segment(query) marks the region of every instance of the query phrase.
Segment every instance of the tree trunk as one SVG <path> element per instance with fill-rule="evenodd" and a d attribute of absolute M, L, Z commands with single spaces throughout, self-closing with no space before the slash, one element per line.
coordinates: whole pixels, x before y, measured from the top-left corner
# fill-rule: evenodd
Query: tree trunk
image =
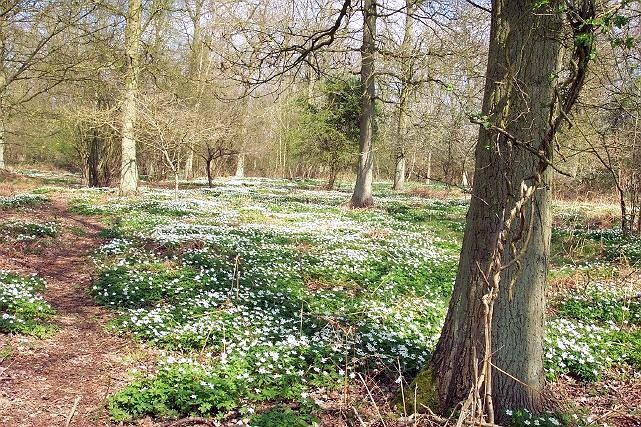
<path fill-rule="evenodd" d="M 138 181 L 138 171 L 136 157 L 136 142 L 135 135 L 136 111 L 138 84 L 138 77 L 140 65 L 141 12 L 142 7 L 141 0 L 129 0 L 126 28 L 125 44 L 126 56 L 125 96 L 122 108 L 122 155 L 121 162 L 120 195 L 131 195 L 137 191 Z"/>
<path fill-rule="evenodd" d="M 6 112 L 3 98 L 6 90 L 6 81 L 4 65 L 4 43 L 1 43 L 0 50 L 0 121 L 0 170 L 6 169 L 5 156 L 5 148 L 6 140 L 5 142 L 6 132 Z M 2 27 L 0 27 L 0 36 L 3 35 Z M 0 24 L 2 24 L 1 20 Z"/>
<path fill-rule="evenodd" d="M 622 234 L 626 235 L 630 234 L 631 228 L 631 224 L 629 224 L 625 196 L 625 192 L 617 182 L 617 186 L 619 195 L 620 213 L 621 219 L 621 224 Z"/>
<path fill-rule="evenodd" d="M 373 206 L 372 188 L 373 174 L 373 137 L 375 86 L 374 76 L 376 21 L 376 4 L 374 0 L 363 0 L 363 43 L 361 49 L 361 109 L 359 125 L 359 157 L 356 183 L 350 203 L 351 208 L 361 208 Z"/>
<path fill-rule="evenodd" d="M 100 186 L 99 167 L 99 163 L 100 137 L 97 129 L 93 129 L 91 139 L 89 145 L 89 151 L 87 160 L 88 168 L 88 183 L 89 187 L 96 187 Z"/>
<path fill-rule="evenodd" d="M 441 336 L 428 367 L 420 374 L 415 383 L 419 388 L 418 405 L 424 404 L 442 412 L 452 409 L 468 396 L 484 359 L 484 306 L 481 298 L 488 292 L 487 273 L 507 216 L 520 198 L 520 189 L 523 184 L 538 185 L 532 203 L 525 205 L 521 222 L 508 232 L 507 242 L 514 242 L 518 253 L 523 250 L 521 261 L 503 270 L 491 325 L 492 353 L 492 395 L 497 419 L 505 422 L 505 410 L 525 408 L 539 413 L 545 406 L 544 392 L 543 345 L 545 299 L 544 288 L 548 263 L 551 225 L 550 168 L 543 168 L 540 179 L 533 178 L 540 169 L 540 159 L 528 151 L 515 145 L 498 131 L 481 127 L 477 146 L 473 190 L 454 290 Z M 544 143 L 555 101 L 552 76 L 557 75 L 560 58 L 559 30 L 562 26 L 560 15 L 552 10 L 535 9 L 536 1 L 494 0 L 493 4 L 489 57 L 483 107 L 483 113 L 492 125 L 505 130 L 518 140 L 551 155 Z M 507 243 L 501 265 L 508 265 L 515 255 Z"/>
<path fill-rule="evenodd" d="M 413 16 L 417 3 L 415 0 L 406 0 L 406 13 L 403 39 L 401 45 L 401 76 L 397 123 L 397 132 L 396 163 L 393 190 L 402 190 L 405 184 L 406 170 L 406 112 L 410 94 L 410 88 L 412 77 L 411 57 L 412 51 L 412 35 L 414 19 Z"/>
<path fill-rule="evenodd" d="M 212 169 L 212 163 L 213 159 L 211 158 L 207 158 L 205 163 L 208 182 L 208 187 L 211 188 L 213 187 L 213 181 L 212 172 L 211 167 Z"/>
<path fill-rule="evenodd" d="M 202 98 L 205 87 L 206 75 L 208 71 L 209 65 L 204 66 L 204 56 L 205 46 L 203 42 L 203 16 L 204 0 L 196 0 L 193 5 L 193 9 L 190 14 L 193 29 L 191 52 L 189 60 L 189 76 L 195 86 L 195 101 L 193 107 L 194 112 L 197 116 L 200 112 Z M 184 170 L 184 179 L 191 180 L 194 176 L 194 146 L 187 141 L 187 148 L 188 152 Z M 197 128 L 198 123 L 194 124 Z"/>
<path fill-rule="evenodd" d="M 337 177 L 339 171 L 339 167 L 332 166 L 330 169 L 329 174 L 328 181 L 326 184 L 325 189 L 328 190 L 334 190 Z"/>
<path fill-rule="evenodd" d="M 99 187 L 101 183 L 100 180 L 100 159 L 101 147 L 105 144 L 102 140 L 99 127 L 93 126 L 91 130 L 91 134 L 89 142 L 89 148 L 86 161 L 87 165 L 87 183 L 89 187 Z M 94 107 L 97 115 L 101 108 L 101 103 L 97 91 L 94 94 Z"/>
<path fill-rule="evenodd" d="M 82 167 L 81 185 L 84 187 L 90 187 L 90 171 L 88 159 L 82 158 L 81 159 L 81 169 Z"/>
<path fill-rule="evenodd" d="M 235 175 L 236 178 L 244 178 L 245 176 L 245 171 L 244 167 L 245 161 L 245 153 L 241 151 L 241 152 L 238 153 L 237 158 L 236 168 Z"/>
<path fill-rule="evenodd" d="M 7 77 L 5 65 L 5 60 L 7 44 L 6 44 L 4 39 L 6 38 L 5 30 L 6 22 L 4 17 L 0 16 L 0 40 L 2 40 L 0 43 L 0 171 L 6 168 L 5 156 L 7 113 L 4 99 L 7 91 Z"/>
<path fill-rule="evenodd" d="M 150 158 L 146 164 L 146 168 L 147 178 L 148 181 L 156 181 L 156 159 Z"/>
<path fill-rule="evenodd" d="M 184 168 L 184 178 L 187 180 L 191 180 L 194 176 L 193 172 L 194 168 L 194 153 L 192 149 L 188 149 L 188 152 Z"/>
<path fill-rule="evenodd" d="M 405 183 L 406 167 L 406 160 L 404 150 L 403 148 L 400 148 L 396 158 L 395 174 L 394 178 L 393 189 L 399 191 L 403 189 Z"/>
<path fill-rule="evenodd" d="M 415 171 L 416 161 L 416 151 L 413 151 L 412 153 L 409 171 L 408 171 L 407 175 L 407 179 L 410 180 L 411 180 L 414 175 Z"/>
<path fill-rule="evenodd" d="M 2 111 L 2 106 L 0 102 L 0 171 L 6 168 L 4 153 L 5 155 L 5 122 L 4 111 Z"/>
<path fill-rule="evenodd" d="M 315 91 L 316 83 L 315 72 L 312 66 L 308 64 L 307 69 L 307 76 L 306 74 L 307 82 L 307 101 L 308 105 L 314 106 L 317 104 L 315 96 Z"/>
<path fill-rule="evenodd" d="M 432 153 L 430 150 L 428 153 L 427 165 L 426 178 L 426 185 L 431 185 L 431 180 L 432 160 Z"/>

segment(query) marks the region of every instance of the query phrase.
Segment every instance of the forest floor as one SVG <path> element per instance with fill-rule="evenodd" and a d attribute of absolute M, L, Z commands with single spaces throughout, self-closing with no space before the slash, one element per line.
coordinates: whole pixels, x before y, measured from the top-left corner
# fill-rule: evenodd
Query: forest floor
<path fill-rule="evenodd" d="M 20 241 L 0 240 L 0 269 L 28 275 L 35 274 L 48 282 L 43 296 L 57 312 L 51 323 L 56 333 L 44 339 L 20 335 L 0 335 L 0 348 L 2 352 L 0 367 L 0 426 L 90 426 L 111 424 L 103 402 L 106 397 L 124 385 L 128 378 L 126 374 L 131 361 L 142 354 L 130 340 L 108 333 L 104 325 L 114 314 L 95 303 L 88 293 L 94 270 L 89 255 L 103 243 L 98 233 L 104 226 L 95 219 L 72 214 L 68 210 L 67 202 L 61 198 L 54 198 L 48 203 L 35 207 L 10 211 L 0 211 L 0 221 L 4 223 L 17 221 L 37 223 L 56 222 L 61 228 L 61 232 L 56 238 Z"/>
<path fill-rule="evenodd" d="M 281 426 L 372 426 L 439 425 L 436 417 L 411 415 L 411 408 L 394 406 L 395 396 L 409 392 L 409 383 L 426 361 L 438 337 L 451 292 L 468 200 L 461 194 L 441 188 L 410 188 L 404 195 L 390 191 L 385 183 L 377 186 L 377 209 L 350 212 L 342 207 L 350 190 L 322 191 L 316 181 L 292 182 L 266 179 L 218 180 L 212 190 L 195 181 L 177 194 L 165 188 L 144 188 L 142 197 L 119 199 L 112 190 L 75 188 L 73 176 L 29 171 L 0 178 L 0 266 L 0 332 L 0 362 L 0 426 L 35 426 L 164 425 L 188 416 L 215 416 L 210 425 Z M 544 366 L 554 394 L 564 403 L 568 424 L 640 426 L 641 420 L 641 241 L 617 233 L 614 207 L 587 203 L 559 203 L 555 211 Z M 536 418 L 515 409 L 514 425 L 556 425 L 557 415 Z"/>

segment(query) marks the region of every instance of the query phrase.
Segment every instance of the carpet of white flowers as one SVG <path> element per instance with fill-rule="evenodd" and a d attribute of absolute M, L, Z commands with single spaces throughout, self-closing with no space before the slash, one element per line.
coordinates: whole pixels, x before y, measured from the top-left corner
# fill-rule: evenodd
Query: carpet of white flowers
<path fill-rule="evenodd" d="M 36 240 L 40 238 L 55 237 L 59 234 L 60 228 L 58 224 L 54 222 L 37 222 L 15 221 L 0 222 L 0 237 L 8 239 L 14 239 L 18 241 L 27 241 Z"/>
<path fill-rule="evenodd" d="M 0 270 L 0 332 L 21 333 L 42 337 L 48 335 L 51 331 L 51 327 L 47 324 L 54 312 L 52 308 L 43 298 L 41 294 L 45 286 L 44 281 L 35 275 L 23 276 L 8 271 Z"/>
<path fill-rule="evenodd" d="M 425 364 L 438 337 L 451 292 L 466 208 L 466 200 L 435 201 L 379 189 L 376 210 L 350 211 L 340 207 L 349 197 L 349 193 L 312 190 L 302 183 L 257 179 L 218 182 L 215 187 L 179 191 L 146 190 L 142 197 L 128 200 L 104 198 L 100 190 L 80 190 L 70 205 L 73 211 L 87 215 L 102 214 L 112 223 L 103 235 L 109 238 L 94 257 L 99 272 L 91 291 L 97 301 L 119 312 L 112 328 L 162 350 L 164 355 L 156 366 L 138 374 L 130 385 L 109 398 L 109 407 L 114 420 L 134 419 L 146 415 L 169 418 L 190 415 L 222 416 L 233 409 L 251 425 L 262 425 L 261 417 L 290 417 L 291 409 L 265 410 L 276 402 L 294 402 L 302 409 L 321 403 L 324 392 L 358 380 L 363 375 L 398 380 L 399 373 L 409 379 Z M 588 381 L 598 379 L 603 371 L 615 363 L 635 363 L 641 351 L 630 337 L 638 332 L 629 328 L 640 323 L 638 299 L 633 294 L 607 291 L 582 296 L 599 300 L 603 311 L 611 312 L 609 303 L 621 308 L 610 317 L 588 311 L 592 301 L 566 299 L 559 307 L 557 316 L 549 321 L 546 339 L 546 370 L 550 380 L 566 374 Z M 612 343 L 625 343 L 620 351 L 611 351 Z"/>
<path fill-rule="evenodd" d="M 29 193 L 21 193 L 16 195 L 8 196 L 0 196 L 0 210 L 8 209 L 27 206 L 31 206 L 41 204 L 47 201 L 47 199 L 44 195 Z"/>

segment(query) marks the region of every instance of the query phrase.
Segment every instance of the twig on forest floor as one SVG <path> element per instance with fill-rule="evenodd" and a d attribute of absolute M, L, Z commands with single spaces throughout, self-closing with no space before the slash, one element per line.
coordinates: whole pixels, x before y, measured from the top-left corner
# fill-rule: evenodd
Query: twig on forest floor
<path fill-rule="evenodd" d="M 188 417 L 173 421 L 165 423 L 160 427 L 178 427 L 198 425 L 215 426 L 214 421 L 210 419 L 199 417 Z"/>
<path fill-rule="evenodd" d="M 400 382 L 401 400 L 402 398 L 403 408 L 403 413 L 406 418 L 408 416 L 407 412 L 405 394 L 404 395 L 403 379 L 402 370 L 400 364 L 400 360 L 401 359 L 397 358 L 397 364 Z"/>
<path fill-rule="evenodd" d="M 363 377 L 359 372 L 358 375 L 365 387 L 369 397 L 376 410 L 378 416 L 383 426 L 383 427 L 387 427 L 378 405 L 375 400 L 368 386 Z"/>
<path fill-rule="evenodd" d="M 78 395 L 75 400 L 71 410 L 66 419 L 65 426 L 65 427 L 69 427 L 69 426 L 74 415 L 77 409 L 77 408 L 82 396 Z"/>
<path fill-rule="evenodd" d="M 365 427 L 366 425 L 358 412 L 354 406 L 352 406 L 352 411 L 353 409 L 354 413 L 359 421 L 361 425 L 361 426 Z"/>
<path fill-rule="evenodd" d="M 501 427 L 497 424 L 495 424 L 470 420 L 465 420 L 461 423 L 466 426 L 489 427 Z M 429 418 L 438 423 L 444 425 L 449 425 L 451 417 L 447 419 L 439 416 L 430 410 L 430 413 L 428 414 Z"/>

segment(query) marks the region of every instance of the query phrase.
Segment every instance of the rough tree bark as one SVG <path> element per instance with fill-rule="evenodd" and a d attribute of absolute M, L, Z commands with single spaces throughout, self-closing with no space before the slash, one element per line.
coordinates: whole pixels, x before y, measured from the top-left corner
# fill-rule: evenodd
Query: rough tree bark
<path fill-rule="evenodd" d="M 5 147 L 5 122 L 4 113 L 2 109 L 2 101 L 0 97 L 0 170 L 5 169 L 6 167 L 4 155 Z"/>
<path fill-rule="evenodd" d="M 213 158 L 209 157 L 206 160 L 205 164 L 207 177 L 208 183 L 208 187 L 211 188 L 213 187 L 212 165 Z"/>
<path fill-rule="evenodd" d="M 410 95 L 412 72 L 411 58 L 412 50 L 412 35 L 414 20 L 413 15 L 417 4 L 416 0 L 406 0 L 406 12 L 403 38 L 400 51 L 401 57 L 401 76 L 397 123 L 396 161 L 393 188 L 395 190 L 402 190 L 404 186 L 406 177 L 406 143 L 405 138 L 407 117 L 406 112 Z"/>
<path fill-rule="evenodd" d="M 120 185 L 119 190 L 121 195 L 131 195 L 137 191 L 138 183 L 138 171 L 136 157 L 136 146 L 135 131 L 138 84 L 138 78 L 140 66 L 141 13 L 142 9 L 141 0 L 129 0 L 126 27 L 125 43 L 126 59 L 125 92 L 122 108 L 122 141 Z"/>
<path fill-rule="evenodd" d="M 551 156 L 547 141 L 556 104 L 555 88 L 560 62 L 560 30 L 563 24 L 560 14 L 551 9 L 536 9 L 536 0 L 521 1 L 493 0 L 492 5 L 492 19 L 489 56 L 483 106 L 483 116 L 488 125 L 481 127 L 476 152 L 474 184 L 458 271 L 448 312 L 439 342 L 428 366 L 415 381 L 419 396 L 416 403 L 444 412 L 454 407 L 468 396 L 484 357 L 484 308 L 482 300 L 488 289 L 486 274 L 508 213 L 519 199 L 521 185 L 538 185 L 533 199 L 508 235 L 507 242 L 515 242 L 517 255 L 522 251 L 520 261 L 503 271 L 491 328 L 493 359 L 492 394 L 496 416 L 499 421 L 507 409 L 525 408 L 540 412 L 545 406 L 544 390 L 545 378 L 543 367 L 544 287 L 548 264 L 551 222 L 550 189 L 550 168 L 544 168 L 539 179 L 534 178 L 541 158 L 513 142 L 513 138 Z M 514 251 L 506 249 L 502 262 L 507 266 L 514 258 Z"/>
<path fill-rule="evenodd" d="M 372 189 L 373 173 L 373 131 L 375 88 L 374 74 L 375 52 L 376 17 L 376 4 L 374 0 L 363 0 L 363 43 L 361 49 L 361 109 L 359 125 L 360 132 L 359 137 L 359 157 L 356 183 L 349 207 L 356 208 L 365 208 L 373 205 Z"/>
<path fill-rule="evenodd" d="M 4 43 L 0 43 L 0 170 L 5 169 L 6 168 L 5 159 L 5 143 L 6 145 L 5 137 L 6 115 L 4 102 L 4 98 L 7 84 L 6 85 L 5 62 L 5 52 Z M 0 16 L 0 38 L 4 37 L 4 21 Z"/>

